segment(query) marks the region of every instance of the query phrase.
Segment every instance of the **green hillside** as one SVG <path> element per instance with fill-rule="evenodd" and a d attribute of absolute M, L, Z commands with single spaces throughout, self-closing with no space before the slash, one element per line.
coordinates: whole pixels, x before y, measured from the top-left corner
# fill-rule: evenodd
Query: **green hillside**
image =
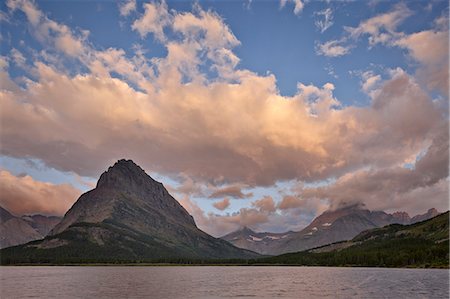
<path fill-rule="evenodd" d="M 400 225 L 396 224 L 363 232 L 349 242 L 341 242 L 302 252 L 286 254 L 274 257 L 259 259 L 255 263 L 274 264 L 279 264 L 331 266 L 408 267 L 449 267 L 449 211 L 426 221 L 410 225 Z"/>

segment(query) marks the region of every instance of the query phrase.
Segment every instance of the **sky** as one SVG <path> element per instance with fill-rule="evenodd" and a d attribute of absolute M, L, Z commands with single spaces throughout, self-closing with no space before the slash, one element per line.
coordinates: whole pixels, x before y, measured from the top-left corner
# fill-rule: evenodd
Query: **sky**
<path fill-rule="evenodd" d="M 448 210 L 449 186 L 449 6 L 448 1 L 314 1 L 291 0 L 270 1 L 50 1 L 6 0 L 1 3 L 0 34 L 0 205 L 17 215 L 28 214 L 63 215 L 82 193 L 94 188 L 99 176 L 119 159 L 131 159 L 162 184 L 192 215 L 200 228 L 216 237 L 245 226 L 260 231 L 280 232 L 301 229 L 322 212 L 352 204 L 362 204 L 371 210 L 404 211 L 414 215 L 433 207 L 441 211 Z"/>

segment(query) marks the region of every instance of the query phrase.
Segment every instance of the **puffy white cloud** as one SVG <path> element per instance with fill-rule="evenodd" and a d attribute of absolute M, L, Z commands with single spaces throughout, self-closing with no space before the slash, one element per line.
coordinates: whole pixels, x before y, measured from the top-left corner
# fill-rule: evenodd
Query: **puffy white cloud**
<path fill-rule="evenodd" d="M 153 33 L 155 37 L 161 41 L 165 41 L 164 27 L 168 26 L 171 21 L 167 6 L 164 0 L 159 3 L 144 3 L 143 5 L 145 12 L 139 19 L 135 20 L 132 26 L 133 30 L 137 30 L 143 39 L 148 33 Z"/>
<path fill-rule="evenodd" d="M 366 71 L 361 76 L 363 80 L 362 82 L 362 86 L 361 87 L 364 92 L 368 94 L 371 94 L 371 90 L 372 91 L 378 87 L 378 85 L 382 79 L 380 75 L 377 75 L 375 74 L 371 71 Z"/>

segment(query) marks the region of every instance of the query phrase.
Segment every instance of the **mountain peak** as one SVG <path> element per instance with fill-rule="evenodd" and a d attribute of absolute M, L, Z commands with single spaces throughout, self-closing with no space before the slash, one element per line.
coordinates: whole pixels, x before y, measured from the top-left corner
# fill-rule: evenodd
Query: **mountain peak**
<path fill-rule="evenodd" d="M 114 165 L 109 167 L 109 169 L 118 168 L 139 169 L 141 170 L 143 169 L 132 160 L 130 159 L 119 159 Z"/>
<path fill-rule="evenodd" d="M 255 257 L 255 253 L 236 248 L 224 241 L 212 237 L 197 228 L 193 218 L 179 202 L 169 194 L 162 184 L 154 180 L 140 167 L 131 160 L 122 160 L 118 161 L 101 175 L 96 188 L 81 195 L 61 221 L 41 243 L 32 246 L 42 249 L 63 247 L 64 255 L 69 251 L 72 257 L 83 258 L 120 259 L 131 260 L 189 257 L 202 258 L 224 258 Z M 43 249 L 42 254 L 48 254 Z"/>
<path fill-rule="evenodd" d="M 114 165 L 109 167 L 108 170 L 103 173 L 97 183 L 97 188 L 105 186 L 112 187 L 121 188 L 125 186 L 139 185 L 139 186 L 144 184 L 145 181 L 147 183 L 152 182 L 150 183 L 161 185 L 161 184 L 153 179 L 148 175 L 145 172 L 141 167 L 136 164 L 131 160 L 122 159 L 117 161 Z"/>
<path fill-rule="evenodd" d="M 430 208 L 426 213 L 417 215 L 415 216 L 411 219 L 411 223 L 414 223 L 423 221 L 436 216 L 440 213 L 434 208 Z"/>

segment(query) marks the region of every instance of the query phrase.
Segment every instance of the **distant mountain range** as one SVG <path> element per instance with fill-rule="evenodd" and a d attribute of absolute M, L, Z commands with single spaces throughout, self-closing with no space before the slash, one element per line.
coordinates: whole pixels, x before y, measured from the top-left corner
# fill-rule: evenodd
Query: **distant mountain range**
<path fill-rule="evenodd" d="M 27 215 L 20 217 L 15 216 L 5 209 L 0 206 L 0 248 L 3 248 L 26 243 L 34 240 L 43 239 L 49 232 L 62 218 L 54 216 L 32 215 Z"/>
<path fill-rule="evenodd" d="M 112 262 L 135 261 L 159 261 L 167 259 L 198 259 L 251 258 L 258 257 L 256 253 L 238 248 L 223 240 L 215 238 L 198 229 L 192 217 L 168 192 L 161 183 L 154 180 L 131 160 L 120 160 L 100 176 L 96 188 L 83 194 L 75 203 L 45 239 L 14 247 L 5 248 L 0 252 L 2 263 L 33 262 Z"/>
<path fill-rule="evenodd" d="M 340 241 L 349 240 L 365 230 L 381 227 L 390 224 L 411 224 L 432 218 L 440 213 L 435 209 L 430 209 L 424 214 L 415 216 L 411 218 L 406 212 L 398 212 L 391 214 L 386 213 L 382 211 L 371 211 L 362 208 L 358 205 L 353 205 L 332 211 L 327 211 L 317 217 L 305 228 L 299 232 L 273 233 L 265 232 L 261 233 L 255 232 L 246 227 L 242 229 L 223 236 L 222 238 L 238 247 L 254 251 L 261 254 L 272 255 L 277 255 L 290 252 L 297 252 Z"/>
<path fill-rule="evenodd" d="M 351 240 L 331 244 L 301 252 L 291 253 L 255 260 L 254 264 L 280 264 L 314 266 L 345 266 L 386 267 L 416 267 L 449 268 L 449 211 L 427 220 L 408 225 L 393 224 L 380 228 L 371 229 L 363 232 Z"/>

